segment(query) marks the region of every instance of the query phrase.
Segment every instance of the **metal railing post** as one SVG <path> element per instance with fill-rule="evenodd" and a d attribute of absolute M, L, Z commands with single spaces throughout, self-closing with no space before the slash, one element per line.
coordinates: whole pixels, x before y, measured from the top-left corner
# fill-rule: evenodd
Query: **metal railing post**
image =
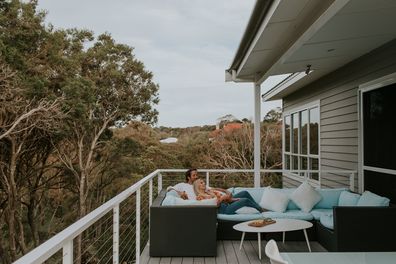
<path fill-rule="evenodd" d="M 153 198 L 153 181 L 154 180 L 150 179 L 149 184 L 149 206 L 153 205 L 152 204 Z"/>
<path fill-rule="evenodd" d="M 63 248 L 63 252 L 62 263 L 65 264 L 73 264 L 73 240 L 71 240 L 64 244 Z"/>
<path fill-rule="evenodd" d="M 349 178 L 350 184 L 350 190 L 353 191 L 355 190 L 355 182 L 354 177 L 355 179 L 355 173 L 351 173 L 350 176 L 350 180 Z"/>
<path fill-rule="evenodd" d="M 141 206 L 141 188 L 139 187 L 136 192 L 136 239 L 135 243 L 136 247 L 135 253 L 136 257 L 136 264 L 139 264 L 140 262 L 140 234 L 141 228 L 140 224 Z"/>
<path fill-rule="evenodd" d="M 113 264 L 118 264 L 119 262 L 119 204 L 113 208 Z"/>
<path fill-rule="evenodd" d="M 162 174 L 160 173 L 158 173 L 158 195 L 162 189 Z"/>
<path fill-rule="evenodd" d="M 206 175 L 206 186 L 209 186 L 209 174 L 210 174 L 207 170 Z"/>

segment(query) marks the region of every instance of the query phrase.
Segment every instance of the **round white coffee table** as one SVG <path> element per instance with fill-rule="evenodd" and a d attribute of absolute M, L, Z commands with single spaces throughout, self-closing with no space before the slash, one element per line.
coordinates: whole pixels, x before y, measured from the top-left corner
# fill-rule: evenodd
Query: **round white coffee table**
<path fill-rule="evenodd" d="M 253 227 L 248 225 L 251 221 L 244 222 L 233 226 L 234 229 L 242 232 L 242 236 L 240 246 L 241 250 L 242 246 L 246 232 L 253 233 L 258 233 L 258 241 L 259 257 L 261 260 L 261 233 L 283 232 L 283 244 L 285 241 L 285 232 L 299 230 L 303 230 L 309 251 L 311 252 L 311 250 L 306 230 L 308 228 L 312 228 L 313 224 L 309 222 L 304 220 L 290 219 L 274 219 L 276 223 L 268 225 L 261 227 Z"/>

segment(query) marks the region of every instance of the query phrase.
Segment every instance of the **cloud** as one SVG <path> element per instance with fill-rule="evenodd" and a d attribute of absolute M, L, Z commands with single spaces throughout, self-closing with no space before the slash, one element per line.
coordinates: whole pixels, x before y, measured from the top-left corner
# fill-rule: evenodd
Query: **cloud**
<path fill-rule="evenodd" d="M 224 70 L 228 68 L 234 56 L 246 26 L 254 4 L 254 0 L 118 0 L 111 1 L 97 0 L 86 0 L 82 1 L 72 0 L 39 0 L 39 7 L 49 11 L 47 21 L 52 23 L 56 27 L 68 28 L 75 27 L 93 30 L 97 34 L 108 32 L 119 42 L 127 44 L 134 47 L 134 52 L 137 58 L 143 61 L 147 69 L 153 72 L 155 81 L 160 84 L 159 125 L 179 127 L 208 124 L 214 124 L 217 118 L 226 114 L 232 114 L 240 118 L 253 116 L 253 84 L 237 84 L 224 82 Z M 262 105 L 263 113 L 269 110 L 266 103 Z"/>

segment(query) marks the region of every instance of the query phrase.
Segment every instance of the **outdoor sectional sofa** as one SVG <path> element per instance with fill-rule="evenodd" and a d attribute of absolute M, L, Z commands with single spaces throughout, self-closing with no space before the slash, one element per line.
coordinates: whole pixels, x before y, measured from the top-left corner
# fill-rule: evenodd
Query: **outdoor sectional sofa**
<path fill-rule="evenodd" d="M 195 203 L 189 201 L 183 202 L 173 194 L 163 192 L 154 202 L 151 208 L 150 245 L 150 256 L 214 256 L 216 252 L 216 240 L 237 240 L 241 239 L 241 233 L 234 230 L 233 225 L 245 221 L 263 218 L 263 217 L 300 219 L 312 222 L 314 226 L 307 230 L 310 241 L 317 241 L 329 251 L 396 251 L 396 207 L 389 206 L 389 199 L 369 193 L 362 195 L 352 193 L 345 189 L 316 189 L 320 196 L 320 201 L 308 212 L 303 212 L 292 200 L 288 200 L 287 209 L 283 212 L 266 211 L 261 213 L 227 215 L 217 214 L 215 205 Z M 248 191 L 256 202 L 260 203 L 262 197 L 267 188 L 238 188 L 228 189 L 234 194 L 243 191 Z M 302 232 L 295 231 L 286 233 L 286 240 L 304 240 Z M 283 189 L 272 189 L 290 196 L 296 190 L 292 188 L 285 188 Z M 266 240 L 273 238 L 280 240 L 282 234 L 264 234 Z M 178 233 L 183 232 L 183 236 L 178 238 L 170 235 L 174 232 Z M 244 239 L 257 239 L 257 235 L 251 234 Z M 164 247 L 172 247 L 165 252 Z M 196 248 L 200 248 L 201 252 L 196 252 Z"/>

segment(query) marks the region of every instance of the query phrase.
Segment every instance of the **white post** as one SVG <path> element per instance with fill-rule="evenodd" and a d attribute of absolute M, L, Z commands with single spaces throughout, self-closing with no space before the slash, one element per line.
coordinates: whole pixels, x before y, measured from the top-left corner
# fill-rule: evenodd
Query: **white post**
<path fill-rule="evenodd" d="M 118 264 L 119 262 L 119 205 L 118 205 L 113 208 L 113 264 Z"/>
<path fill-rule="evenodd" d="M 149 181 L 149 206 L 153 205 L 152 204 L 153 198 L 153 181 L 151 178 Z"/>
<path fill-rule="evenodd" d="M 68 241 L 63 247 L 63 254 L 62 263 L 65 264 L 73 264 L 73 240 Z"/>
<path fill-rule="evenodd" d="M 206 172 L 206 186 L 209 186 L 209 172 Z"/>
<path fill-rule="evenodd" d="M 254 187 L 260 187 L 260 138 L 261 116 L 261 89 L 260 84 L 255 84 L 254 87 Z"/>
<path fill-rule="evenodd" d="M 354 192 L 355 190 L 355 182 L 354 177 L 355 179 L 355 173 L 351 173 L 350 176 L 350 190 Z"/>
<path fill-rule="evenodd" d="M 162 174 L 160 173 L 158 173 L 158 195 L 162 189 Z"/>
<path fill-rule="evenodd" d="M 141 191 L 140 187 L 139 187 L 136 192 L 136 245 L 135 243 L 136 247 L 135 253 L 136 257 L 136 262 L 134 263 L 139 264 L 140 262 L 140 231 L 141 227 L 140 225 L 140 221 L 141 211 L 140 213 L 141 205 L 140 207 L 141 201 Z"/>

